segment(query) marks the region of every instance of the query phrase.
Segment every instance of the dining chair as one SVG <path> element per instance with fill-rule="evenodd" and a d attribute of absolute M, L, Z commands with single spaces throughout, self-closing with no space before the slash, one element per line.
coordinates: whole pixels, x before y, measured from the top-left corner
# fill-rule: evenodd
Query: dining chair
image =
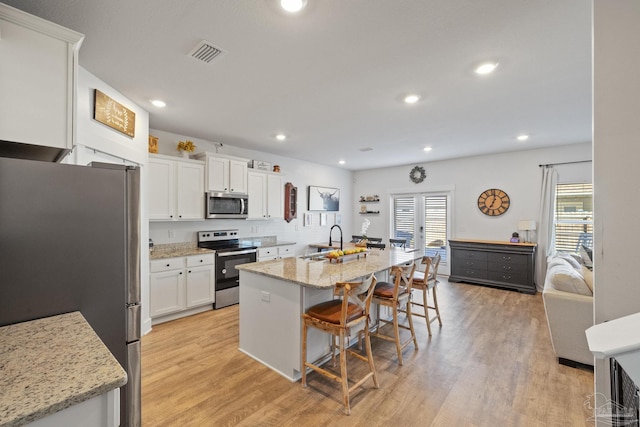
<path fill-rule="evenodd" d="M 391 274 L 394 278 L 393 283 L 385 282 L 379 282 L 376 286 L 374 292 L 373 301 L 377 306 L 377 319 L 374 333 L 370 335 L 389 341 L 395 342 L 399 366 L 403 364 L 402 354 L 402 350 L 412 342 L 416 350 L 418 350 L 418 345 L 412 320 L 410 299 L 413 282 L 413 277 L 416 267 L 415 261 L 409 264 L 401 267 L 397 266 L 392 268 Z M 394 325 L 393 326 L 394 337 L 380 333 L 380 322 Z M 380 305 L 392 308 L 392 320 L 381 319 L 380 314 Z M 407 312 L 408 326 L 399 323 L 398 312 Z M 405 342 L 401 342 L 400 329 L 409 330 L 411 335 Z M 404 306 L 405 310 L 399 310 Z"/>
<path fill-rule="evenodd" d="M 380 243 L 382 242 L 382 238 L 372 237 L 367 237 L 367 239 L 369 242 L 376 243 Z"/>
<path fill-rule="evenodd" d="M 351 239 L 350 243 L 357 243 L 364 239 L 364 236 L 352 235 L 352 239 Z"/>
<path fill-rule="evenodd" d="M 422 304 L 413 299 L 411 301 L 411 305 L 422 307 L 424 314 L 417 312 L 412 312 L 412 315 L 425 318 L 429 336 L 432 336 L 431 326 L 431 322 L 437 319 L 441 327 L 442 322 L 437 299 L 437 285 L 439 282 L 437 279 L 437 273 L 441 257 L 439 253 L 433 257 L 425 256 L 422 259 L 421 266 L 424 266 L 424 271 L 416 270 L 413 276 L 413 289 L 419 290 L 423 292 Z M 433 297 L 433 305 L 428 305 L 428 295 L 431 290 Z M 435 315 L 431 317 L 429 310 L 435 311 Z"/>
<path fill-rule="evenodd" d="M 335 299 L 312 306 L 302 315 L 303 324 L 302 337 L 302 386 L 307 388 L 307 367 L 341 384 L 342 388 L 345 413 L 350 415 L 350 393 L 367 381 L 369 377 L 373 379 L 374 387 L 379 388 L 371 349 L 369 325 L 371 301 L 377 281 L 373 274 L 361 282 L 337 282 L 334 291 L 334 296 L 341 296 L 343 299 Z M 307 361 L 307 336 L 309 327 L 315 328 L 331 334 L 331 358 L 332 364 L 335 368 L 335 339 L 338 338 L 338 350 L 340 365 L 340 375 L 335 374 L 313 363 Z M 350 387 L 347 372 L 347 354 L 350 354 L 363 361 L 368 363 L 369 369 L 367 373 Z M 348 343 L 351 332 L 355 327 L 363 325 L 361 333 L 364 337 L 366 349 L 366 356 L 350 349 Z"/>
<path fill-rule="evenodd" d="M 389 239 L 390 247 L 406 248 L 406 239 L 394 239 L 391 238 Z"/>
<path fill-rule="evenodd" d="M 368 242 L 366 244 L 367 248 L 374 248 L 381 249 L 381 250 L 386 248 L 386 246 L 384 243 L 380 243 Z"/>

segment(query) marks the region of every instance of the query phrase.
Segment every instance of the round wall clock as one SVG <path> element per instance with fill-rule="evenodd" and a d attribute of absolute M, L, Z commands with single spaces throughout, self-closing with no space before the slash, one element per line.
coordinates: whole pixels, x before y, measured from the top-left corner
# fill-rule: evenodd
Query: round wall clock
<path fill-rule="evenodd" d="M 410 171 L 409 176 L 411 180 L 411 181 L 417 184 L 423 182 L 426 177 L 426 173 L 424 168 L 419 166 L 416 166 Z"/>
<path fill-rule="evenodd" d="M 510 205 L 510 198 L 505 192 L 499 189 L 489 189 L 481 193 L 478 199 L 478 208 L 485 214 L 489 216 L 498 216 L 504 214 L 508 209 Z"/>

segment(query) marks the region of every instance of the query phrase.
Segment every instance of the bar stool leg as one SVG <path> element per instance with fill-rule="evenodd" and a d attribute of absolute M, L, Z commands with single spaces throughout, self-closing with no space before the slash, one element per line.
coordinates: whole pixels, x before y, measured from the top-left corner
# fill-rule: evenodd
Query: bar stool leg
<path fill-rule="evenodd" d="M 340 357 L 340 366 L 342 383 L 343 397 L 345 408 L 345 413 L 350 416 L 349 389 L 347 371 L 347 364 L 345 348 L 345 335 L 344 330 L 341 330 L 339 339 L 340 339 L 339 347 Z"/>
<path fill-rule="evenodd" d="M 306 322 L 303 321 L 303 328 L 302 335 L 303 333 L 302 340 L 303 338 L 302 345 L 302 351 L 301 382 L 303 387 L 307 388 L 306 377 L 306 373 L 307 351 L 307 334 L 308 330 Z"/>
<path fill-rule="evenodd" d="M 437 289 L 434 285 L 433 292 L 434 306 L 440 326 L 442 326 L 442 322 L 440 314 L 439 309 L 437 298 L 437 294 L 436 289 Z"/>
<path fill-rule="evenodd" d="M 410 331 L 412 335 L 413 342 L 416 350 L 418 349 L 418 345 L 414 327 L 412 319 L 411 303 L 409 299 L 407 299 L 406 306 L 405 310 L 407 314 Z"/>
<path fill-rule="evenodd" d="M 364 338 L 368 361 L 370 369 L 373 374 L 373 379 L 375 389 L 379 388 L 379 385 L 376 372 L 372 355 L 371 340 L 370 342 L 369 328 L 368 321 L 365 326 Z"/>
<path fill-rule="evenodd" d="M 427 296 L 428 290 L 424 288 L 423 293 L 423 305 L 425 316 L 428 332 L 428 334 L 431 338 L 432 334 L 429 315 L 428 310 L 428 303 Z"/>
<path fill-rule="evenodd" d="M 398 358 L 398 362 L 399 366 L 403 366 L 402 354 L 402 350 L 400 342 L 399 327 L 398 313 L 398 309 L 397 304 L 394 304 L 393 309 L 393 326 L 395 334 L 395 340 Z"/>

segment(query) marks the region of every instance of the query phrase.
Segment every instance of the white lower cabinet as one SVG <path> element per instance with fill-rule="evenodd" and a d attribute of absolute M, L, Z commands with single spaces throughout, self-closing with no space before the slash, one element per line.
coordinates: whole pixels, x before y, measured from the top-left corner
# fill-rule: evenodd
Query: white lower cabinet
<path fill-rule="evenodd" d="M 295 255 L 294 250 L 295 244 L 290 245 L 274 246 L 270 247 L 258 248 L 257 257 L 257 261 L 265 261 L 286 258 L 294 257 Z"/>
<path fill-rule="evenodd" d="M 202 255 L 154 260 L 150 261 L 150 303 L 149 312 L 154 324 L 186 316 L 210 309 L 215 297 L 215 262 L 214 253 Z"/>

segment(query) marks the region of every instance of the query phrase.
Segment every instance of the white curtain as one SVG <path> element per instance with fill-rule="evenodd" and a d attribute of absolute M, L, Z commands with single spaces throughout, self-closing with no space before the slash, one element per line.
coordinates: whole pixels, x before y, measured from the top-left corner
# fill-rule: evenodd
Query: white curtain
<path fill-rule="evenodd" d="M 535 278 L 537 290 L 541 292 L 543 289 L 547 266 L 546 258 L 550 255 L 554 253 L 554 228 L 555 206 L 555 191 L 558 178 L 558 172 L 551 166 L 543 166 L 542 173 L 542 178 L 540 208 L 539 216 L 538 241 Z"/>

